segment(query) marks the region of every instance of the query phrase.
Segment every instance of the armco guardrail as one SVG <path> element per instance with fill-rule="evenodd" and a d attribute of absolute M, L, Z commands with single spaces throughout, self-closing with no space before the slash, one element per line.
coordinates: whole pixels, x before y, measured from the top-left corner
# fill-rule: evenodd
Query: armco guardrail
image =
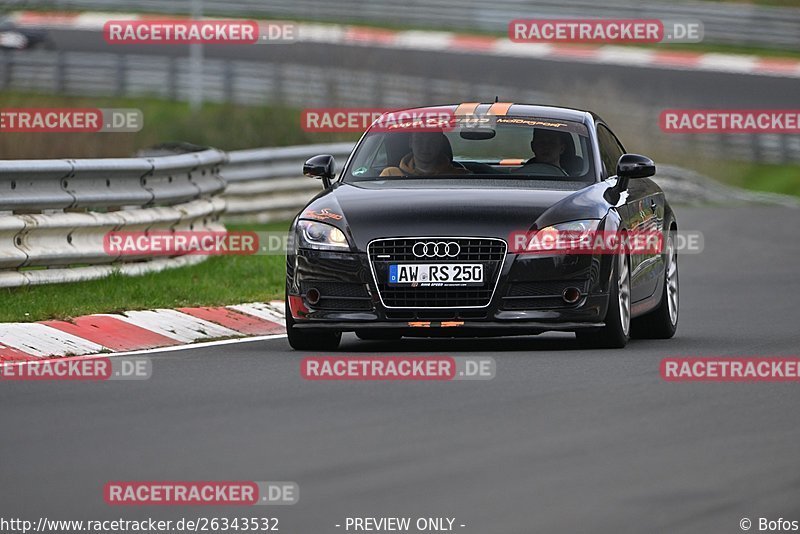
<path fill-rule="evenodd" d="M 277 220 L 286 220 L 294 216 L 299 208 L 315 194 L 321 191 L 321 186 L 318 180 L 298 178 L 303 161 L 316 154 L 331 154 L 337 159 L 337 166 L 341 167 L 353 148 L 353 143 L 338 143 L 280 148 L 267 148 L 229 152 L 229 163 L 223 168 L 222 175 L 228 184 L 225 194 L 227 204 L 226 218 L 245 218 L 262 222 Z"/>
<path fill-rule="evenodd" d="M 138 274 L 197 263 L 204 257 L 196 255 L 169 257 L 119 256 L 109 255 L 103 246 L 104 235 L 111 231 L 193 230 L 198 231 L 224 231 L 220 216 L 258 221 L 286 220 L 321 189 L 320 181 L 300 178 L 302 164 L 309 156 L 321 153 L 332 154 L 343 163 L 353 147 L 353 142 L 234 151 L 227 154 L 215 149 L 165 156 L 110 159 L 54 160 L 22 160 L 0 161 L 0 287 L 69 282 L 100 278 L 115 272 Z"/>
<path fill-rule="evenodd" d="M 220 194 L 226 189 L 219 170 L 228 158 L 224 152 L 209 149 L 185 154 L 147 158 L 56 160 L 22 160 L 0 161 L 0 287 L 76 281 L 99 278 L 117 271 L 128 274 L 143 273 L 202 261 L 202 256 L 166 257 L 117 256 L 108 254 L 103 246 L 104 236 L 108 231 L 187 230 L 220 230 L 225 228 L 218 220 L 226 204 Z"/>
<path fill-rule="evenodd" d="M 410 0 L 400 5 L 391 0 L 271 0 L 202 0 L 204 13 L 216 15 L 278 17 L 335 21 L 386 23 L 426 28 L 466 29 L 504 32 L 510 20 L 520 18 L 563 17 L 585 18 L 596 17 L 610 18 L 685 19 L 701 20 L 705 27 L 705 41 L 709 43 L 751 45 L 791 49 L 800 47 L 800 9 L 793 7 L 761 6 L 731 2 L 678 2 L 630 0 L 607 0 L 601 3 L 588 0 L 497 0 L 490 2 L 483 0 Z M 193 0 L 144 0 L 130 1 L 108 0 L 29 0 L 25 5 L 45 8 L 144 11 L 188 14 L 192 12 Z"/>

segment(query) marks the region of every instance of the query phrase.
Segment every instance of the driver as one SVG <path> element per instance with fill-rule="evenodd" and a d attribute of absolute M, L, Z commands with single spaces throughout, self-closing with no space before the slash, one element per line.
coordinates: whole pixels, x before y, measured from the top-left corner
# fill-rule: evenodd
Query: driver
<path fill-rule="evenodd" d="M 452 162 L 452 150 L 448 139 L 442 132 L 412 132 L 411 137 L 411 152 L 405 155 L 400 161 L 398 167 L 386 167 L 379 176 L 445 175 L 457 175 L 470 173 L 465 168 L 454 166 Z"/>

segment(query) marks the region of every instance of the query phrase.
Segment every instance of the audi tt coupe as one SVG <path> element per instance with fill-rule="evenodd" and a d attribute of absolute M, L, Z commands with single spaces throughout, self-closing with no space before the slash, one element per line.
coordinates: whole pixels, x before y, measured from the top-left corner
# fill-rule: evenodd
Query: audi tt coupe
<path fill-rule="evenodd" d="M 655 164 L 647 157 L 628 153 L 607 124 L 594 113 L 564 108 L 494 102 L 405 110 L 382 117 L 366 130 L 336 178 L 333 156 L 317 155 L 304 163 L 304 174 L 321 179 L 324 189 L 301 210 L 291 225 L 286 278 L 286 318 L 289 343 L 297 350 L 332 350 L 338 347 L 343 331 L 351 331 L 364 340 L 398 339 L 404 336 L 494 336 L 539 334 L 548 331 L 570 331 L 589 347 L 624 347 L 631 337 L 671 338 L 678 324 L 677 220 L 661 189 L 649 178 L 656 173 Z M 633 247 L 628 236 L 644 233 L 661 237 L 656 247 Z M 615 247 L 580 246 L 600 234 L 617 238 Z M 548 236 L 567 246 L 543 247 Z"/>

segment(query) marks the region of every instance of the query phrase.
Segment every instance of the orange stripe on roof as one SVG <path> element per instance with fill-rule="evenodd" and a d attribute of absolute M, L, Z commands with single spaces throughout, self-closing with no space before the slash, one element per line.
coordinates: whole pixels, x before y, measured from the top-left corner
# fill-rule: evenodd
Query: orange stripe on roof
<path fill-rule="evenodd" d="M 469 115 L 473 115 L 480 103 L 461 103 L 456 109 L 454 115 L 458 116 Z"/>
<path fill-rule="evenodd" d="M 487 112 L 487 115 L 504 116 L 506 115 L 509 109 L 514 103 L 496 102 L 497 103 L 493 103 Z"/>

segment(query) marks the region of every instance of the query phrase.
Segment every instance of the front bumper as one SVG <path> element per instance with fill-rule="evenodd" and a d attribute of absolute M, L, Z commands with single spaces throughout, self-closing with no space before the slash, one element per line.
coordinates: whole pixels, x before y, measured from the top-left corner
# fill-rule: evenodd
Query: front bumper
<path fill-rule="evenodd" d="M 400 309 L 387 307 L 381 302 L 366 253 L 348 253 L 302 249 L 287 258 L 287 292 L 295 327 L 347 331 L 367 329 L 403 329 L 410 335 L 481 335 L 535 333 L 550 331 L 572 331 L 602 327 L 608 304 L 611 256 L 571 255 L 507 255 L 488 306 L 475 308 L 436 308 Z M 524 295 L 526 287 L 540 293 L 537 283 L 549 287 L 558 287 L 558 283 L 581 287 L 581 298 L 575 304 L 567 304 L 554 295 Z M 311 288 L 336 288 L 336 295 L 320 290 L 322 298 L 312 304 L 305 293 Z"/>

